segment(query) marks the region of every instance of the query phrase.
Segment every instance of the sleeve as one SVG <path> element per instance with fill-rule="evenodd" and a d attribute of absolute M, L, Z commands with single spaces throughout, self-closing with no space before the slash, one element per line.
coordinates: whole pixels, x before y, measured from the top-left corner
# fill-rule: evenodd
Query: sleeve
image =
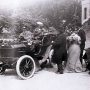
<path fill-rule="evenodd" d="M 64 41 L 64 36 L 61 35 L 57 37 L 54 44 L 52 45 L 55 47 L 60 47 L 61 46 L 63 41 Z"/>

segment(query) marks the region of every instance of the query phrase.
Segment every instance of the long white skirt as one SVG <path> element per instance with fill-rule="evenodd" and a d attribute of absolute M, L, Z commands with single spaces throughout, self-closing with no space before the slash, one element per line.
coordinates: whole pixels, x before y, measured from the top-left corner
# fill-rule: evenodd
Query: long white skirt
<path fill-rule="evenodd" d="M 68 58 L 66 67 L 65 72 L 72 72 L 70 73 L 75 72 L 82 72 L 82 67 L 80 61 L 80 46 L 76 44 L 72 44 L 69 48 L 68 53 Z"/>

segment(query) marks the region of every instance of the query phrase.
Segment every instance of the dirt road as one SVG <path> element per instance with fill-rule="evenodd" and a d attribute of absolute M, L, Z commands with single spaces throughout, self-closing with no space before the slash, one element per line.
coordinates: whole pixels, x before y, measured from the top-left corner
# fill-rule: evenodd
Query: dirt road
<path fill-rule="evenodd" d="M 87 72 L 79 73 L 71 73 L 57 74 L 53 72 L 48 72 L 50 71 L 42 70 L 44 71 L 40 71 L 35 74 L 34 77 L 31 78 L 27 80 L 20 80 L 17 76 L 16 72 L 14 71 L 9 71 L 5 73 L 7 74 L 3 75 L 0 75 L 0 90 L 90 90 L 90 75 L 87 74 Z"/>

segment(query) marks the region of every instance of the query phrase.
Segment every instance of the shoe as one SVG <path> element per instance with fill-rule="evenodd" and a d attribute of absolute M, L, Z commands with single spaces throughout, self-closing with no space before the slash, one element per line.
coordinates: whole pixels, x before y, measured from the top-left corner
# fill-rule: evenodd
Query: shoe
<path fill-rule="evenodd" d="M 40 66 L 42 70 L 43 69 L 46 67 L 47 61 L 43 62 Z"/>
<path fill-rule="evenodd" d="M 60 74 L 63 74 L 63 71 L 59 71 Z"/>
<path fill-rule="evenodd" d="M 47 63 L 46 68 L 53 68 L 53 65 L 52 64 L 48 64 Z"/>
<path fill-rule="evenodd" d="M 56 71 L 57 74 L 63 74 L 63 71 Z"/>

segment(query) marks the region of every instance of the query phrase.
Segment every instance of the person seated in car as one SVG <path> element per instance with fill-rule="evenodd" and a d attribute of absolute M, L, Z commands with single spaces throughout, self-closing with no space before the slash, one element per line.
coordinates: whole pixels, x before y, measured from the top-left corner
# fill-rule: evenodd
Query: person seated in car
<path fill-rule="evenodd" d="M 22 41 L 26 40 L 27 42 L 31 42 L 33 37 L 33 36 L 32 32 L 28 31 L 26 27 L 23 27 L 23 31 L 19 36 L 19 37 L 21 40 Z"/>

